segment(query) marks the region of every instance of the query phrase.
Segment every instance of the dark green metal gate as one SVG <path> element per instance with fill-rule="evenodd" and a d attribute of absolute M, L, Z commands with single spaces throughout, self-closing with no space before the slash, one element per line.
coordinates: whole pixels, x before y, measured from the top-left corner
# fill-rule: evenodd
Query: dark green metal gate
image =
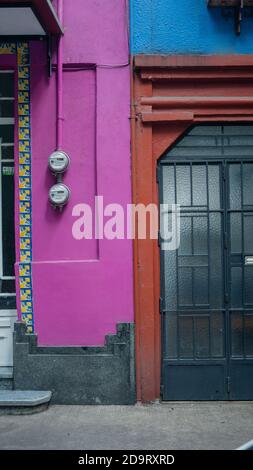
<path fill-rule="evenodd" d="M 178 250 L 170 251 L 161 249 L 161 304 L 162 326 L 162 398 L 166 400 L 249 400 L 253 398 L 253 126 L 222 126 L 218 125 L 202 126 L 195 127 L 161 158 L 158 167 L 160 202 L 170 204 L 175 203 L 181 205 L 181 242 Z"/>

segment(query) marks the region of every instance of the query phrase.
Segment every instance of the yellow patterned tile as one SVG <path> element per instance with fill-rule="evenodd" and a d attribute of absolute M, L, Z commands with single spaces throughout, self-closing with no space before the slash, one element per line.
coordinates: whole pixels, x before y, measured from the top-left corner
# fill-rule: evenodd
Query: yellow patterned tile
<path fill-rule="evenodd" d="M 27 54 L 29 52 L 28 43 L 26 42 L 19 42 L 17 45 L 17 49 L 18 53 L 23 54 Z"/>
<path fill-rule="evenodd" d="M 29 139 L 30 135 L 30 129 L 28 128 L 20 128 L 19 131 L 19 139 L 22 140 Z"/>
<path fill-rule="evenodd" d="M 30 200 L 31 193 L 30 189 L 21 189 L 19 193 L 19 197 L 20 201 L 25 201 Z"/>
<path fill-rule="evenodd" d="M 19 66 L 18 71 L 18 75 L 19 79 L 29 79 L 29 75 L 30 69 L 28 66 Z"/>
<path fill-rule="evenodd" d="M 30 116 L 20 116 L 19 119 L 19 124 L 18 122 L 19 128 L 25 128 L 30 127 Z"/>
<path fill-rule="evenodd" d="M 21 310 L 22 314 L 27 312 L 26 304 L 21 304 Z"/>
<path fill-rule="evenodd" d="M 21 239 L 20 244 L 22 250 L 30 250 L 31 246 L 31 240 L 29 239 L 24 239 L 26 240 L 22 240 Z"/>
<path fill-rule="evenodd" d="M 31 266 L 28 264 L 21 265 L 20 263 L 19 268 L 19 275 L 23 277 L 29 276 L 31 273 Z"/>
<path fill-rule="evenodd" d="M 20 153 L 19 156 L 19 163 L 22 164 L 30 164 L 30 155 L 27 151 L 26 153 L 24 152 L 25 153 Z"/>
<path fill-rule="evenodd" d="M 32 305 L 31 300 L 27 301 L 25 300 L 26 301 L 22 301 L 23 307 L 24 309 L 27 313 L 28 314 L 30 313 L 30 309 Z"/>
<path fill-rule="evenodd" d="M 22 141 L 24 140 L 20 141 L 19 142 L 19 151 L 22 152 L 29 152 L 30 150 L 30 142 L 27 140 Z"/>
<path fill-rule="evenodd" d="M 20 165 L 19 170 L 19 175 L 23 177 L 28 176 L 30 176 L 30 166 L 28 165 Z"/>
<path fill-rule="evenodd" d="M 31 251 L 27 251 L 29 250 L 25 251 L 21 251 L 20 256 L 20 261 L 23 263 L 27 263 L 31 261 Z"/>
<path fill-rule="evenodd" d="M 31 290 L 27 289 L 23 290 L 21 290 L 21 296 L 20 294 L 21 301 L 26 301 L 31 299 Z"/>
<path fill-rule="evenodd" d="M 31 221 L 31 214 L 29 213 L 23 213 L 21 214 L 20 215 L 20 223 L 21 227 L 23 225 L 30 225 Z"/>
<path fill-rule="evenodd" d="M 28 277 L 20 277 L 20 288 L 22 289 L 26 289 L 31 287 L 31 279 Z"/>
<path fill-rule="evenodd" d="M 25 65 L 29 63 L 29 48 L 27 43 L 19 43 L 17 46 L 17 57 L 18 65 Z"/>
<path fill-rule="evenodd" d="M 15 54 L 16 54 L 16 44 L 14 43 L 3 43 L 1 44 L 0 45 L 0 55 Z"/>
<path fill-rule="evenodd" d="M 20 76 L 19 74 L 18 89 L 20 91 L 28 91 L 29 89 L 29 80 L 26 78 L 20 78 Z"/>
<path fill-rule="evenodd" d="M 18 108 L 18 114 L 23 116 L 24 115 L 29 116 L 30 112 L 30 108 L 29 103 L 23 104 L 19 103 Z"/>
<path fill-rule="evenodd" d="M 18 102 L 19 104 L 28 103 L 29 101 L 29 92 L 27 91 L 19 91 L 18 94 Z"/>
<path fill-rule="evenodd" d="M 30 201 L 20 201 L 19 206 L 20 211 L 21 213 L 25 213 L 30 212 L 31 208 L 31 204 Z"/>
<path fill-rule="evenodd" d="M 20 226 L 20 238 L 30 238 L 31 234 L 31 227 L 29 226 Z"/>
<path fill-rule="evenodd" d="M 30 177 L 23 177 L 19 179 L 19 188 L 21 189 L 28 188 L 30 185 Z"/>
<path fill-rule="evenodd" d="M 25 250 L 21 250 L 20 253 L 20 259 L 21 263 L 30 263 L 31 259 L 31 251 Z"/>

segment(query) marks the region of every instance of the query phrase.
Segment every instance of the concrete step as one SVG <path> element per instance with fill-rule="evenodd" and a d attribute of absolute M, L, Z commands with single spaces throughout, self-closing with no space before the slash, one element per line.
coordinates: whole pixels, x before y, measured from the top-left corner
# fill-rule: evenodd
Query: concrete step
<path fill-rule="evenodd" d="M 0 390 L 0 414 L 31 414 L 46 410 L 48 408 L 52 395 L 51 391 L 31 391 L 9 390 Z"/>

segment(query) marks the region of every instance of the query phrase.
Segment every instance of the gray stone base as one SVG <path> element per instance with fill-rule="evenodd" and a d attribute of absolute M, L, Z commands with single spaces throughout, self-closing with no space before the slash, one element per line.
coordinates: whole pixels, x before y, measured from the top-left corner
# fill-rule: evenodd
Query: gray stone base
<path fill-rule="evenodd" d="M 13 379 L 4 378 L 0 378 L 0 391 L 3 390 L 12 390 L 13 388 Z"/>
<path fill-rule="evenodd" d="M 27 335 L 25 325 L 20 322 L 15 324 L 14 341 L 14 390 L 51 390 L 53 395 L 51 402 L 55 404 L 98 405 L 104 404 L 109 405 L 115 405 L 134 404 L 136 400 L 135 395 L 135 372 L 134 349 L 134 324 L 118 324 L 117 329 L 117 334 L 108 336 L 104 347 L 38 347 L 36 335 Z"/>
<path fill-rule="evenodd" d="M 33 407 L 19 406 L 15 407 L 11 406 L 8 406 L 0 407 L 0 416 L 7 415 L 30 415 L 42 412 L 47 410 L 49 406 L 49 402 L 44 404 L 38 405 Z"/>

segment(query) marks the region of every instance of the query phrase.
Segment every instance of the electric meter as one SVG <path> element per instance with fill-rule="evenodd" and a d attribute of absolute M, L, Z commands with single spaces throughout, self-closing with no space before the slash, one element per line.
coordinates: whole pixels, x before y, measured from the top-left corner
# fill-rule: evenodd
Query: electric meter
<path fill-rule="evenodd" d="M 49 165 L 50 170 L 55 174 L 60 174 L 65 172 L 69 166 L 70 160 L 69 156 L 64 152 L 62 151 L 56 151 L 50 155 L 48 163 Z"/>
<path fill-rule="evenodd" d="M 49 199 L 51 203 L 53 206 L 61 208 L 66 205 L 70 197 L 70 191 L 68 187 L 62 183 L 58 183 L 51 187 L 49 191 Z"/>

